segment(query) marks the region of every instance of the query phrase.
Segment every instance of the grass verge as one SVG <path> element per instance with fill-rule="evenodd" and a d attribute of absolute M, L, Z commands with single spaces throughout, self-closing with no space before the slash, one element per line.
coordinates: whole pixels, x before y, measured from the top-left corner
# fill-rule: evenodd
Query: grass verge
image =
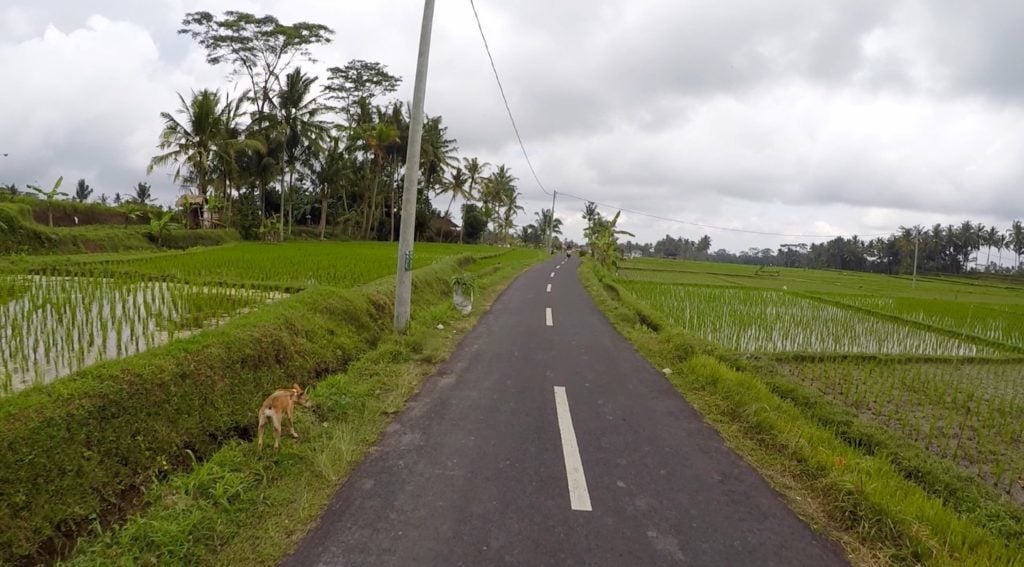
<path fill-rule="evenodd" d="M 794 402 L 795 394 L 784 398 L 750 367 L 737 369 L 711 345 L 670 327 L 655 313 L 633 299 L 590 263 L 581 268 L 581 279 L 611 321 L 656 367 L 673 369 L 669 380 L 719 431 L 729 444 L 757 468 L 787 499 L 792 508 L 809 523 L 844 544 L 854 564 L 1011 565 L 1024 564 L 1024 549 L 1016 538 L 1016 528 L 997 525 L 1006 509 L 980 508 L 973 514 L 968 510 L 979 503 L 951 484 L 952 493 L 927 489 L 907 477 L 910 469 L 893 461 L 905 447 L 890 445 L 897 452 L 865 450 L 866 445 L 844 435 L 838 420 L 828 421 L 824 410 L 808 411 L 810 402 Z M 927 481 L 933 489 L 951 478 L 946 471 L 933 468 L 926 473 L 940 475 Z M 950 501 L 955 494 L 962 498 L 959 502 Z M 882 443 L 882 436 L 872 438 Z"/>
<path fill-rule="evenodd" d="M 148 227 L 143 225 L 98 225 L 53 228 L 37 223 L 32 217 L 32 211 L 27 205 L 11 203 L 0 203 L 0 255 L 29 254 L 72 254 L 151 251 L 159 249 L 146 234 Z M 163 248 L 173 248 L 182 249 L 197 246 L 210 246 L 240 240 L 239 233 L 233 229 L 219 230 L 174 230 L 163 237 Z"/>
<path fill-rule="evenodd" d="M 434 370 L 516 274 L 540 258 L 539 254 L 510 253 L 507 258 L 496 257 L 469 266 L 477 274 L 478 296 L 474 312 L 468 318 L 457 315 L 447 294 L 432 294 L 415 306 L 409 331 L 403 335 L 387 335 L 376 348 L 359 358 L 343 372 L 330 375 L 309 390 L 316 407 L 311 411 L 298 410 L 296 429 L 304 436 L 299 443 L 284 438 L 280 454 L 257 457 L 254 443 L 244 440 L 232 440 L 203 462 L 196 461 L 190 470 L 173 475 L 149 492 L 143 512 L 133 516 L 117 530 L 94 530 L 92 536 L 81 540 L 68 565 L 109 565 L 113 563 L 137 565 L 187 564 L 196 565 L 272 565 L 289 552 L 312 526 L 343 480 L 375 443 L 383 428 L 417 389 L 422 379 Z"/>

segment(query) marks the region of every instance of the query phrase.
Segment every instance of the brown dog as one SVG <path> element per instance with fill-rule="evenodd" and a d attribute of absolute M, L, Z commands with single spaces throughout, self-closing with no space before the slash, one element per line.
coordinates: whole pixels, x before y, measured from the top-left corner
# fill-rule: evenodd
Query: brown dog
<path fill-rule="evenodd" d="M 281 423 L 284 415 L 289 418 L 290 433 L 296 440 L 299 436 L 294 429 L 293 411 L 296 403 L 305 407 L 310 407 L 311 403 L 306 393 L 297 383 L 291 389 L 278 389 L 263 402 L 258 415 L 258 452 L 262 452 L 264 426 L 268 418 L 272 420 L 275 432 L 274 452 L 278 451 L 281 434 Z"/>

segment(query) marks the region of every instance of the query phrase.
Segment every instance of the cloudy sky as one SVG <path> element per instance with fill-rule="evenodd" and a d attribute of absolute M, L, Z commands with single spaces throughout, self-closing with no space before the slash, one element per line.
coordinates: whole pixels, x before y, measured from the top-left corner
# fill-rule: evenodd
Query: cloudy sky
<path fill-rule="evenodd" d="M 1024 4 L 1018 0 L 642 0 L 476 0 L 511 105 L 537 173 L 548 188 L 659 217 L 624 212 L 622 226 L 648 242 L 667 234 L 695 239 L 709 233 L 714 248 L 745 249 L 822 238 L 768 235 L 868 235 L 892 232 L 900 225 L 958 222 L 966 218 L 1002 226 L 1024 215 Z M 422 2 L 389 0 L 144 0 L 0 0 L 0 154 L 0 182 L 49 184 L 60 174 L 73 181 L 83 176 L 100 193 L 129 192 L 136 181 L 149 180 L 163 203 L 178 195 L 166 172 L 144 173 L 160 129 L 159 111 L 176 109 L 176 93 L 202 88 L 230 88 L 223 69 L 208 67 L 201 49 L 176 31 L 185 12 L 233 9 L 325 24 L 336 30 L 335 42 L 316 51 L 318 70 L 356 58 L 380 61 L 407 80 L 398 94 L 410 100 Z M 468 0 L 440 0 L 437 5 L 427 92 L 427 112 L 442 115 L 462 154 L 511 167 L 524 194 L 528 218 L 549 202 L 532 178 L 509 126 Z M 569 237 L 581 239 L 580 201 L 565 197 L 556 205 Z"/>

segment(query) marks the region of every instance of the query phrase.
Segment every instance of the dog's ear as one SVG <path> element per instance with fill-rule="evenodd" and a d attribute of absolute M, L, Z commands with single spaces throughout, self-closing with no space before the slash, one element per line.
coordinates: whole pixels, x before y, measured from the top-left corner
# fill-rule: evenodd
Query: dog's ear
<path fill-rule="evenodd" d="M 301 387 L 296 383 L 294 384 L 293 385 L 293 390 L 297 392 L 295 393 L 300 393 L 303 391 Z"/>

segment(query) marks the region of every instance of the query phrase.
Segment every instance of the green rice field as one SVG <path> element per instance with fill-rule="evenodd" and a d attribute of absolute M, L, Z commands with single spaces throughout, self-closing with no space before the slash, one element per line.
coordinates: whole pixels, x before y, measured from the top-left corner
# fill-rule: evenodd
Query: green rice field
<path fill-rule="evenodd" d="M 1024 287 L 964 278 L 922 278 L 914 284 L 910 278 L 846 272 L 792 269 L 645 259 L 625 262 L 616 277 L 619 286 L 667 323 L 717 346 L 725 355 L 759 359 L 776 366 L 784 377 L 819 393 L 863 419 L 881 425 L 939 457 L 953 463 L 1024 505 Z"/>
<path fill-rule="evenodd" d="M 0 396 L 34 385 L 46 383 L 101 361 L 128 356 L 223 323 L 238 315 L 311 286 L 350 288 L 393 275 L 397 265 L 397 244 L 370 242 L 346 243 L 300 241 L 279 245 L 248 243 L 159 254 L 24 258 L 0 263 Z M 481 246 L 420 244 L 415 247 L 414 270 L 458 254 L 470 254 L 480 258 L 501 259 L 507 250 Z"/>

